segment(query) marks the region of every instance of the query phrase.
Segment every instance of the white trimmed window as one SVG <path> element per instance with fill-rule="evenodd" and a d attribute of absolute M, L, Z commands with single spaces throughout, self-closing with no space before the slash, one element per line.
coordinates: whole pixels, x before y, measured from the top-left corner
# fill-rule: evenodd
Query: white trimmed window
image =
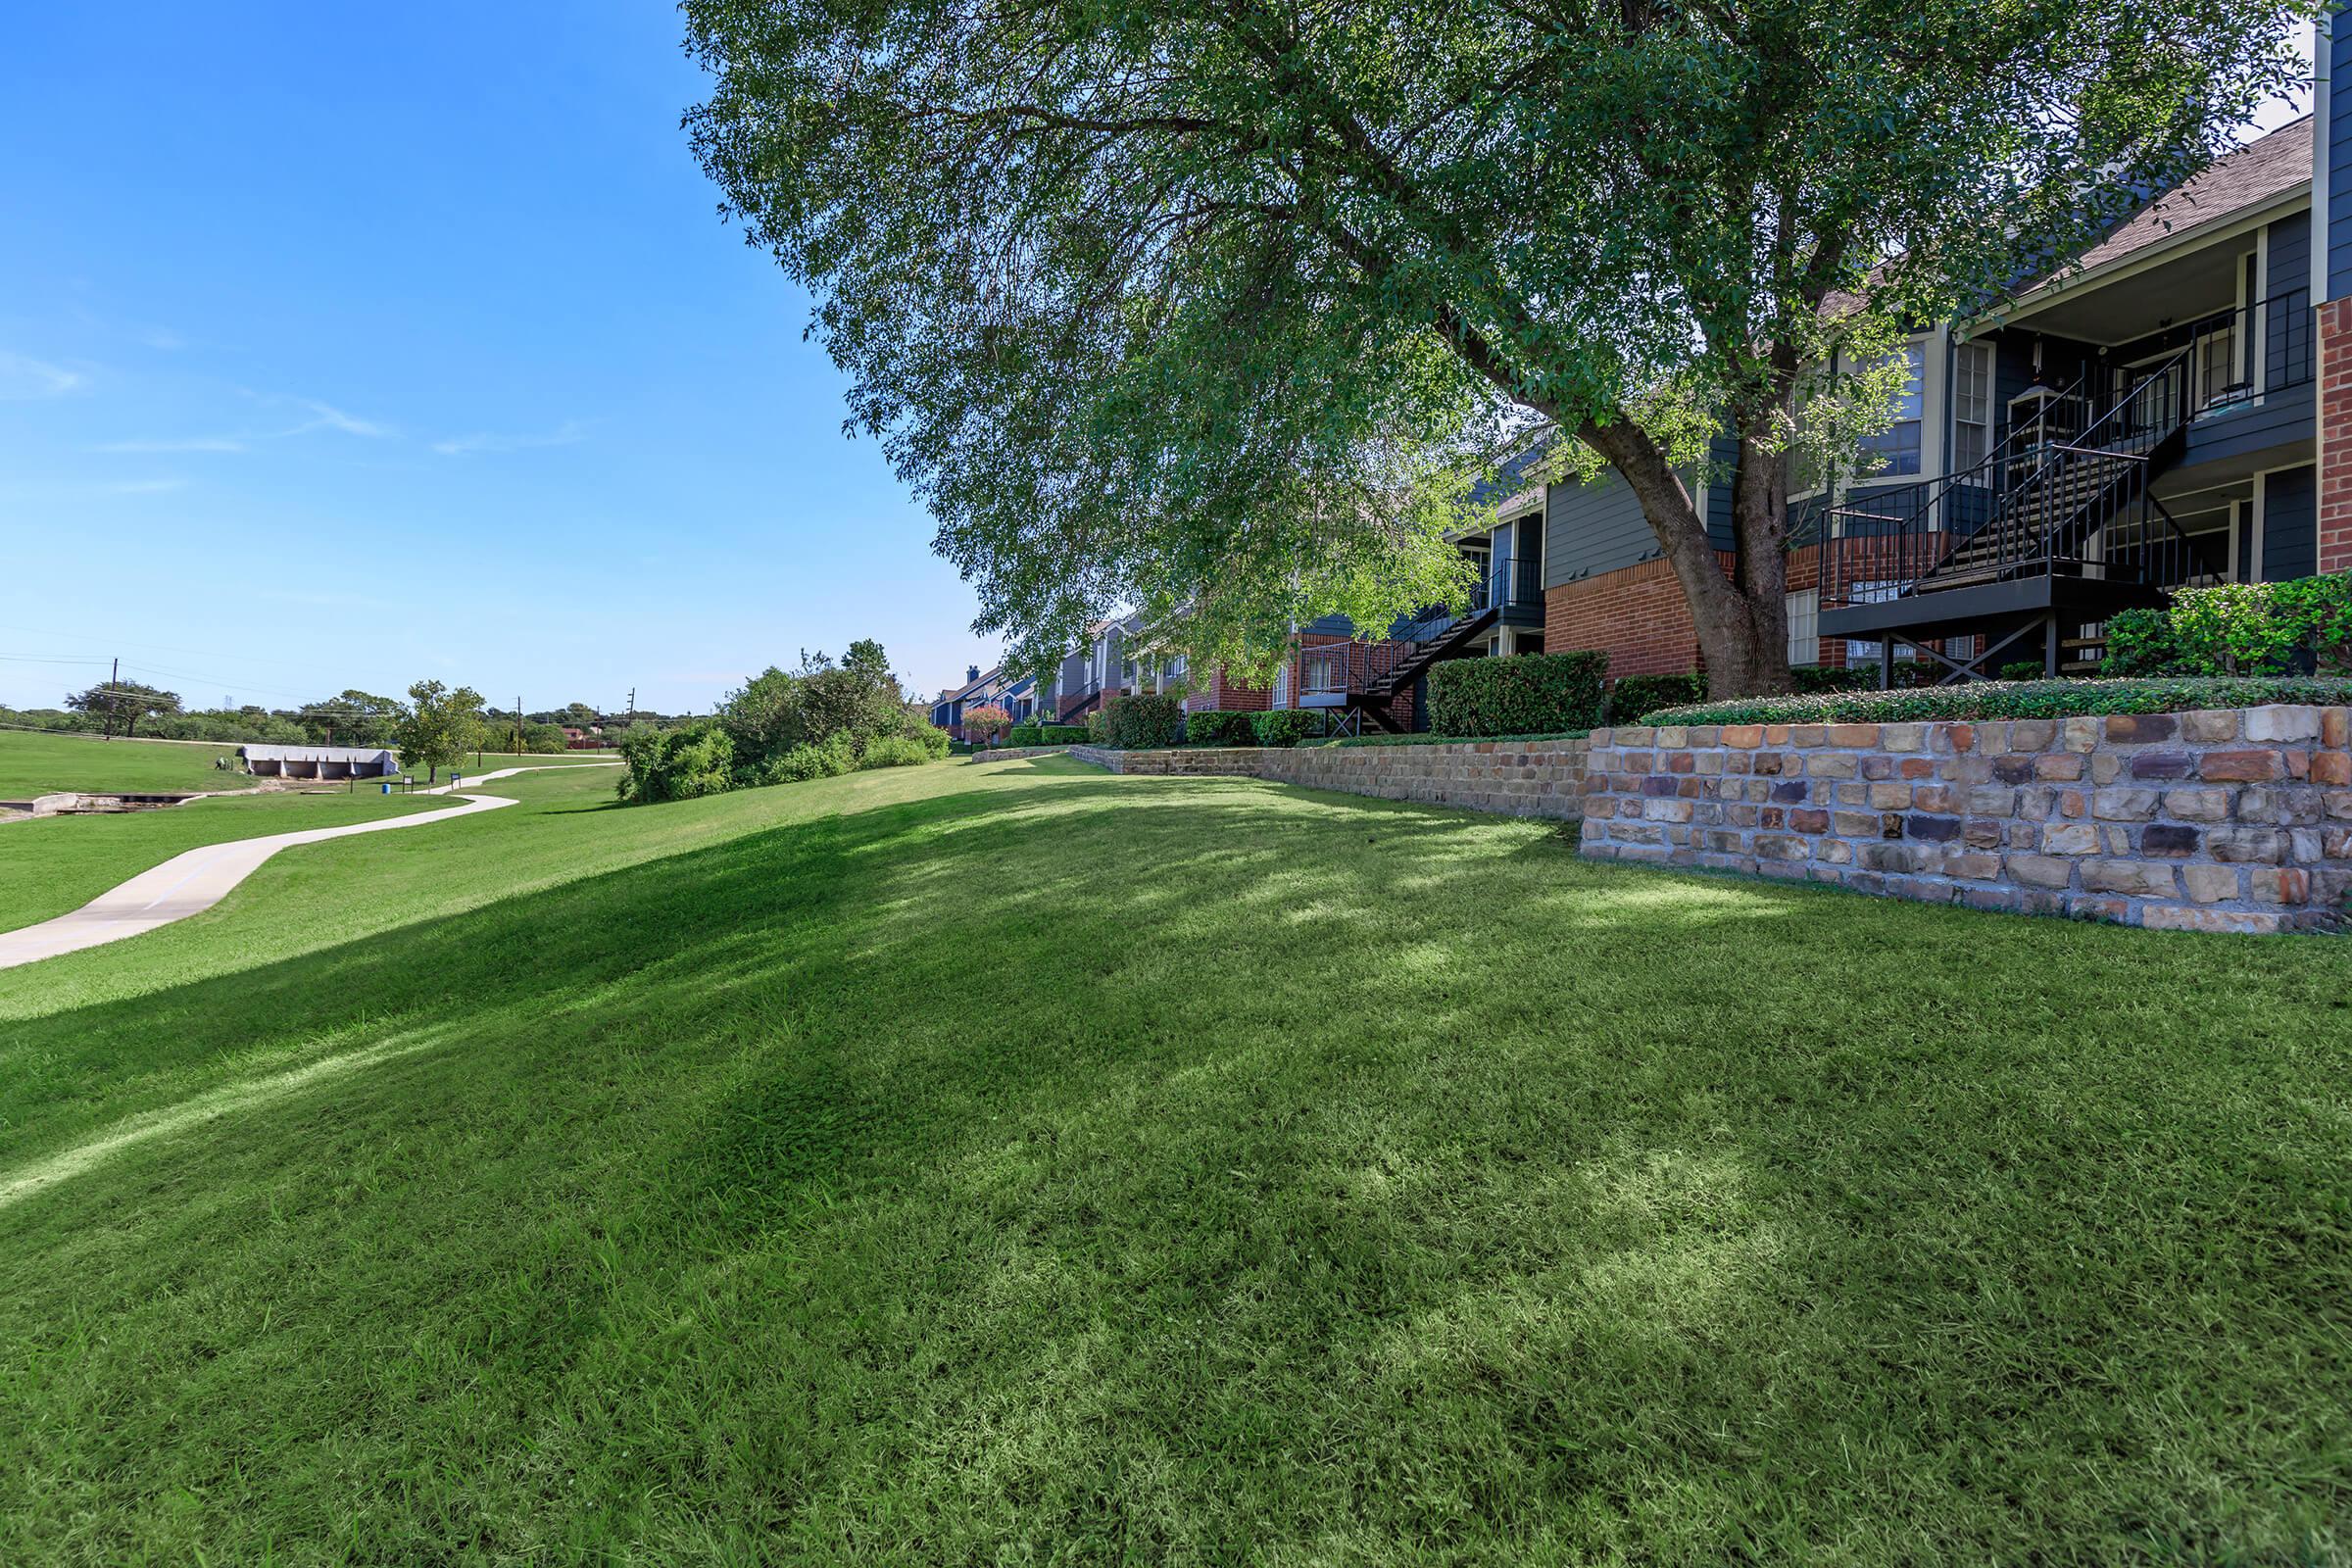
<path fill-rule="evenodd" d="M 1900 351 L 1899 362 L 1905 367 L 1906 378 L 1894 410 L 1893 422 L 1884 431 L 1862 442 L 1862 451 L 1885 460 L 1878 466 L 1865 465 L 1865 477 L 1914 475 L 1921 471 L 1922 451 L 1921 439 L 1924 397 L 1925 344 L 1913 342 Z"/>
<path fill-rule="evenodd" d="M 1958 346 L 1955 369 L 1954 445 L 1952 471 L 1961 473 L 1984 463 L 1990 454 L 1994 390 L 1994 351 L 1989 343 L 1971 343 Z"/>
<path fill-rule="evenodd" d="M 1786 602 L 1789 662 L 1793 665 L 1810 665 L 1818 663 L 1820 655 L 1819 623 L 1819 590 L 1810 589 L 1787 595 Z"/>

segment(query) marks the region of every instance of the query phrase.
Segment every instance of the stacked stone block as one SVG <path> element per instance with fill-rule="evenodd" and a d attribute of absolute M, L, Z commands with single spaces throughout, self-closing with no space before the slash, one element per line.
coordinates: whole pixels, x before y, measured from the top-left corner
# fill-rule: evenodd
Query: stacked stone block
<path fill-rule="evenodd" d="M 1595 858 L 1652 861 L 1829 883 L 1869 893 L 1991 909 L 2067 914 L 2161 928 L 2249 932 L 2337 929 L 2352 888 L 2352 710 L 2279 706 L 2240 710 L 1978 722 L 1628 727 L 1594 732 L 1588 761 L 1582 853 Z"/>

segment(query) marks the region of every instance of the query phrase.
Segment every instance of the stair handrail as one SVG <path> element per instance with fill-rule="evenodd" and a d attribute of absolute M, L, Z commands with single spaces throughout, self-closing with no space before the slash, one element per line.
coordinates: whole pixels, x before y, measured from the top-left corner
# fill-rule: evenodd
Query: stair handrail
<path fill-rule="evenodd" d="M 1846 551 L 1829 550 L 1822 580 L 1832 596 L 1824 601 L 1850 600 L 1848 576 L 1855 570 L 1913 582 L 1943 564 L 1974 534 L 1931 524 L 1953 493 L 1963 487 L 1999 494 L 2036 482 L 2051 463 L 2048 446 L 2041 447 L 2034 467 L 2013 485 L 2000 482 L 2000 473 L 2020 456 L 2020 440 L 2030 432 L 2039 440 L 2047 425 L 2044 417 L 2027 421 L 2014 423 L 1983 459 L 1969 467 L 1908 484 L 1872 489 L 1868 497 L 1869 512 L 1838 499 L 1819 514 L 1826 523 L 1820 541 L 1826 547 L 1837 534 L 1834 519 L 1849 519 L 1896 524 L 1891 548 L 1876 554 L 1877 564 L 1849 563 Z M 2087 368 L 2052 397 L 2053 404 L 2081 403 L 2091 372 Z M 1932 560 L 1928 559 L 1924 535 L 1943 541 Z"/>

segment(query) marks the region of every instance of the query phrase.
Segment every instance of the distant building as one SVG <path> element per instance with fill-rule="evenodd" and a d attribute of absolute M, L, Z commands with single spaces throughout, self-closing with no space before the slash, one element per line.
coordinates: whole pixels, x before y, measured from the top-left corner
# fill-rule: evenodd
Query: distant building
<path fill-rule="evenodd" d="M 387 748 L 248 744 L 237 749 L 243 768 L 253 776 L 335 780 L 393 776 L 401 769 L 397 753 Z"/>

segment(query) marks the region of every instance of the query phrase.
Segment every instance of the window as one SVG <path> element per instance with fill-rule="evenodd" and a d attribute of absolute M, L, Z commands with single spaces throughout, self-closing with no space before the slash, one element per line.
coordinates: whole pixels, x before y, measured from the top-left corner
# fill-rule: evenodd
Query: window
<path fill-rule="evenodd" d="M 2196 357 L 2197 405 L 2200 410 L 2223 401 L 2239 387 L 2233 319 L 2211 331 L 2199 341 Z"/>
<path fill-rule="evenodd" d="M 1277 669 L 1272 693 L 1271 706 L 1277 710 L 1288 710 L 1292 708 L 1292 664 L 1287 661 Z"/>
<path fill-rule="evenodd" d="M 1862 581 L 1855 584 L 1849 602 L 1855 604 L 1883 603 L 1898 598 L 1909 585 L 1906 581 Z M 1846 643 L 1846 662 L 1849 665 L 1874 664 L 1881 659 L 1881 643 L 1850 638 Z M 1898 662 L 1917 659 L 1917 651 L 1906 645 L 1897 649 L 1895 655 Z"/>
<path fill-rule="evenodd" d="M 1990 454 L 1994 382 L 1993 349 L 1989 343 L 1974 343 L 1959 346 L 1955 370 L 1955 427 L 1952 471 L 1961 473 L 1982 465 Z"/>
<path fill-rule="evenodd" d="M 1925 345 L 1913 342 L 1900 353 L 1906 375 L 1904 388 L 1894 408 L 1894 422 L 1885 431 L 1862 442 L 1862 452 L 1885 460 L 1876 466 L 1866 461 L 1863 467 L 1876 475 L 1915 475 L 1921 471 L 1921 439 L 1924 387 Z"/>
<path fill-rule="evenodd" d="M 1819 662 L 1819 590 L 1805 590 L 1788 595 L 1786 599 L 1789 662 L 1793 665 L 1811 665 Z"/>

